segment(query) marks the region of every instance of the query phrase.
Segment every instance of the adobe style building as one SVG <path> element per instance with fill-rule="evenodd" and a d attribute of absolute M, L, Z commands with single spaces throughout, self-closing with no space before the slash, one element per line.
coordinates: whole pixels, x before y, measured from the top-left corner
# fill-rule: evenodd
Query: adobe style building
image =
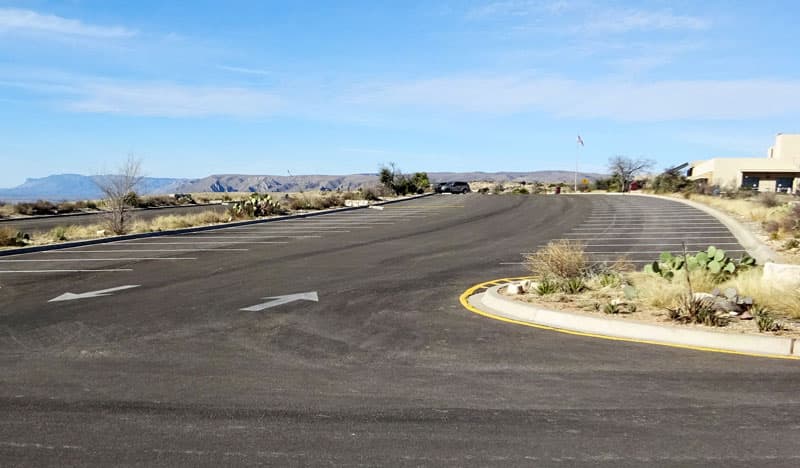
<path fill-rule="evenodd" d="M 710 185 L 716 185 L 724 189 L 747 188 L 760 191 L 798 193 L 800 189 L 800 134 L 782 134 L 778 133 L 774 146 L 770 147 L 766 158 L 716 158 L 703 161 L 696 161 L 692 163 L 687 175 L 689 179 L 704 181 Z"/>

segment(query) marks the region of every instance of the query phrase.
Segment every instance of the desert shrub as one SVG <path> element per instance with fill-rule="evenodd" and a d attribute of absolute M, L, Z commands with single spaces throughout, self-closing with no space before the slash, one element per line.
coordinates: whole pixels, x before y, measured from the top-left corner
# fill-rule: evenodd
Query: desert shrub
<path fill-rule="evenodd" d="M 772 208 L 777 206 L 781 204 L 781 203 L 778 199 L 777 195 L 773 192 L 763 192 L 758 195 L 757 200 L 759 203 L 768 208 Z"/>
<path fill-rule="evenodd" d="M 478 193 L 483 194 L 488 194 L 490 190 L 488 187 L 483 187 L 478 190 Z"/>
<path fill-rule="evenodd" d="M 630 314 L 634 313 L 638 310 L 638 306 L 634 303 L 617 299 L 613 299 L 603 305 L 598 302 L 593 303 L 593 307 L 596 312 L 602 312 L 608 315 Z"/>
<path fill-rule="evenodd" d="M 545 295 L 554 294 L 560 290 L 560 284 L 556 281 L 548 278 L 544 278 L 536 285 L 536 290 L 537 294 L 541 296 Z"/>
<path fill-rule="evenodd" d="M 587 287 L 583 279 L 579 277 L 564 279 L 560 284 L 560 290 L 567 294 L 578 294 L 584 291 Z"/>
<path fill-rule="evenodd" d="M 54 242 L 65 241 L 69 240 L 66 234 L 66 227 L 62 226 L 56 226 L 55 228 L 51 229 L 47 237 L 51 238 Z"/>
<path fill-rule="evenodd" d="M 0 246 L 11 247 L 27 245 L 30 241 L 30 235 L 17 230 L 15 228 L 8 226 L 0 226 Z"/>
<path fill-rule="evenodd" d="M 681 192 L 690 193 L 695 190 L 695 186 L 694 182 L 678 172 L 674 171 L 666 171 L 652 179 L 651 187 L 655 193 L 672 193 Z"/>
<path fill-rule="evenodd" d="M 380 201 L 383 191 L 378 187 L 366 187 L 364 188 L 360 188 L 359 190 L 364 200 L 373 201 Z"/>
<path fill-rule="evenodd" d="M 237 201 L 229 205 L 228 212 L 232 218 L 247 218 L 268 216 L 285 213 L 282 207 L 281 204 L 272 199 L 271 195 L 257 193 L 253 193 L 248 198 Z"/>
<path fill-rule="evenodd" d="M 501 194 L 505 191 L 505 187 L 501 184 L 499 183 L 495 185 L 492 190 L 494 194 Z"/>
<path fill-rule="evenodd" d="M 19 203 L 15 206 L 15 210 L 18 214 L 27 215 L 43 215 L 58 214 L 58 206 L 46 200 L 38 200 L 32 203 L 26 202 Z"/>
<path fill-rule="evenodd" d="M 615 288 L 621 286 L 622 282 L 622 277 L 617 273 L 610 271 L 604 271 L 599 273 L 592 275 L 589 280 L 590 284 L 590 288 L 592 286 L 599 288 Z"/>
<path fill-rule="evenodd" d="M 526 188 L 522 187 L 517 187 L 512 190 L 512 194 L 528 194 L 530 193 Z"/>
<path fill-rule="evenodd" d="M 549 243 L 534 253 L 525 256 L 525 264 L 536 278 L 548 278 L 562 281 L 571 278 L 583 278 L 588 270 L 588 263 L 583 244 L 579 242 L 564 240 L 558 240 Z"/>
<path fill-rule="evenodd" d="M 788 250 L 795 249 L 799 247 L 800 247 L 800 240 L 799 240 L 795 238 L 787 240 L 784 244 L 784 249 Z"/>
<path fill-rule="evenodd" d="M 705 297 L 699 298 L 691 294 L 685 294 L 680 297 L 676 306 L 667 309 L 667 315 L 672 320 L 681 323 L 689 323 L 700 324 L 708 326 L 722 327 L 727 325 L 730 320 L 730 316 L 725 312 L 717 311 L 714 306 L 714 299 Z"/>
<path fill-rule="evenodd" d="M 759 332 L 776 332 L 788 329 L 786 325 L 782 322 L 775 319 L 767 308 L 760 305 L 756 305 L 751 309 L 751 313 L 755 319 Z"/>

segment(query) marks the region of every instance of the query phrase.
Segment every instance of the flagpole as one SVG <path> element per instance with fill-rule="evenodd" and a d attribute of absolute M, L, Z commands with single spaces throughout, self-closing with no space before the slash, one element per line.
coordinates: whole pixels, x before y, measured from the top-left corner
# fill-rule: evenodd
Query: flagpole
<path fill-rule="evenodd" d="M 579 141 L 576 137 L 575 145 L 576 149 L 575 150 L 575 163 L 574 184 L 574 192 L 577 193 L 577 181 L 578 165 L 579 145 Z M 578 134 L 578 138 L 580 138 L 580 134 Z"/>

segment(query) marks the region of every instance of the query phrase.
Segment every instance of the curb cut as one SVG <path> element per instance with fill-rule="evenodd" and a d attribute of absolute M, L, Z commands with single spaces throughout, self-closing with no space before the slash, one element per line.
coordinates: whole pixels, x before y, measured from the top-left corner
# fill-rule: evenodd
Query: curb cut
<path fill-rule="evenodd" d="M 101 244 L 130 240 L 216 230 L 234 227 L 306 218 L 335 213 L 368 209 L 367 205 L 362 207 L 345 207 L 279 216 L 267 218 L 195 227 L 144 233 L 123 235 L 44 245 L 4 250 L 0 250 L 0 257 L 47 251 Z M 433 193 L 425 193 L 425 194 L 375 203 L 369 206 L 383 206 L 426 197 L 434 195 Z"/>
<path fill-rule="evenodd" d="M 488 288 L 485 293 L 469 296 L 469 303 L 474 307 L 482 306 L 492 312 L 481 314 L 497 319 L 586 336 L 668 346 L 762 357 L 790 359 L 800 359 L 800 342 L 793 338 L 745 335 L 734 335 L 708 331 L 661 326 L 635 322 L 624 322 L 596 317 L 589 317 L 566 312 L 559 312 L 524 304 L 500 295 L 498 290 L 506 285 L 499 285 Z"/>

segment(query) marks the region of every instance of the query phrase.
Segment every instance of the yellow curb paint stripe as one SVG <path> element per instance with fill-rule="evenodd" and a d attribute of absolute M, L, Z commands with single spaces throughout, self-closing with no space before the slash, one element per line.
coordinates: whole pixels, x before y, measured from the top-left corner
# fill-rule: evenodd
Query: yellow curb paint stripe
<path fill-rule="evenodd" d="M 480 283 L 471 287 L 461 294 L 459 300 L 463 307 L 476 314 L 484 317 L 503 322 L 578 336 L 596 338 L 614 341 L 619 341 L 664 346 L 699 351 L 738 355 L 753 357 L 789 360 L 800 360 L 800 357 L 790 356 L 783 356 L 743 352 L 696 346 L 675 344 L 646 340 L 642 340 L 631 338 L 625 338 L 581 332 L 553 327 L 507 318 L 483 311 L 471 305 L 468 300 L 477 290 L 493 286 L 495 282 L 503 281 L 507 283 L 514 280 L 529 279 L 529 277 L 524 277 L 520 278 L 506 278 Z"/>

